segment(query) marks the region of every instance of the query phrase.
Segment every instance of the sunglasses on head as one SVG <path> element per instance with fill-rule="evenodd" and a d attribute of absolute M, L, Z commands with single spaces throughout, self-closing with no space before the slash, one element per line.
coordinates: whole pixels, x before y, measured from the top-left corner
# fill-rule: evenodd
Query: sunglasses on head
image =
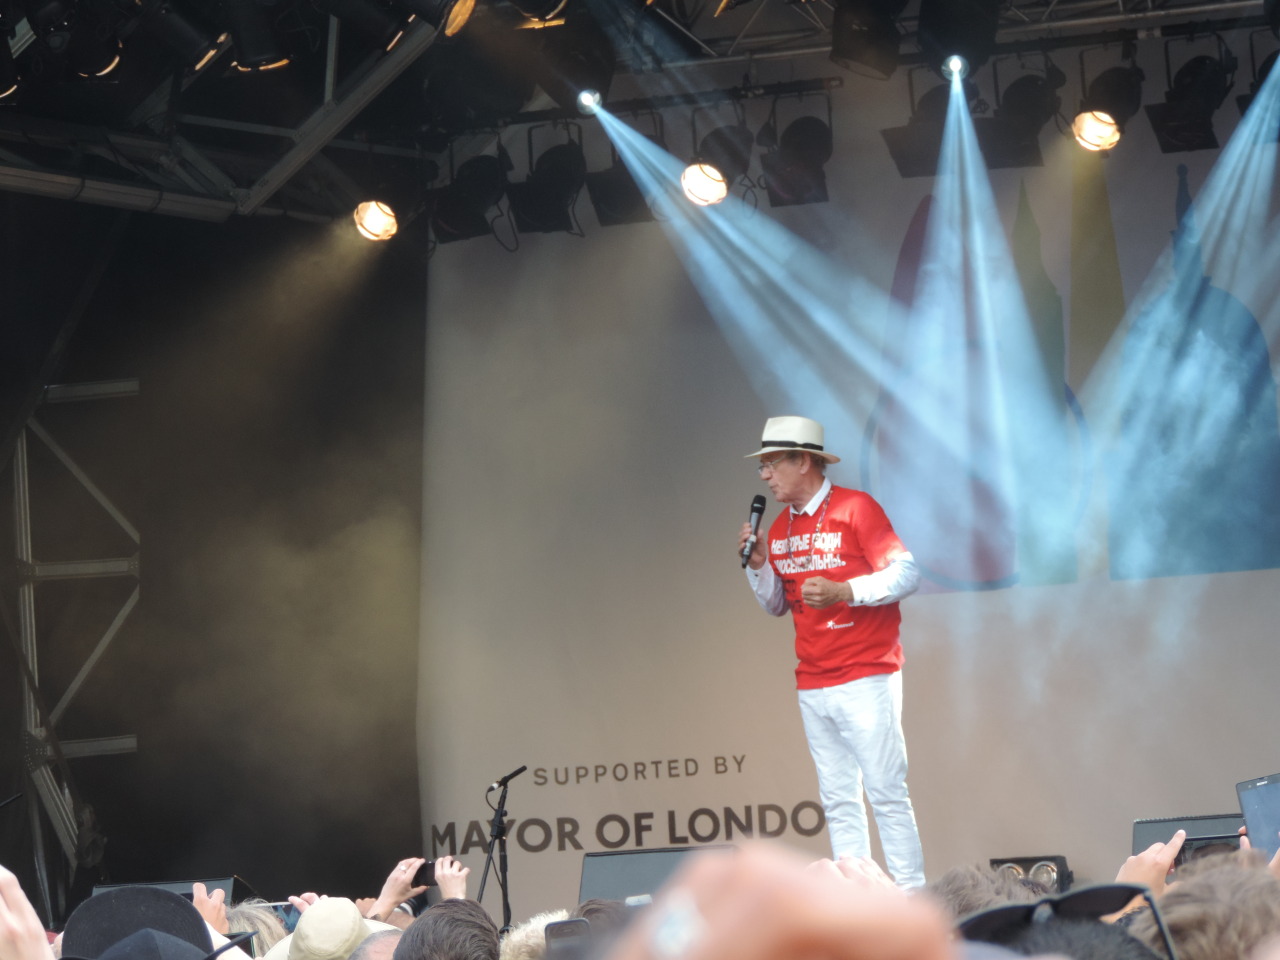
<path fill-rule="evenodd" d="M 1168 960 L 1179 960 L 1162 916 L 1148 888 L 1138 884 L 1117 883 L 1085 887 L 1056 896 L 1045 897 L 1035 902 L 1008 904 L 973 914 L 957 923 L 957 931 L 966 940 L 997 943 L 1004 942 L 1032 924 L 1055 918 L 1097 920 L 1121 910 L 1136 897 L 1142 896 L 1149 907 L 1162 938 Z"/>

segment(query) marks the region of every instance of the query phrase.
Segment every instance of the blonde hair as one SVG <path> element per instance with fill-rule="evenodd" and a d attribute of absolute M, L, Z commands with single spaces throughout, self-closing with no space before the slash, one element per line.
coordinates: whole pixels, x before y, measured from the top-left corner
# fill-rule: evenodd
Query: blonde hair
<path fill-rule="evenodd" d="M 286 936 L 285 928 L 273 910 L 267 905 L 267 901 L 259 899 L 250 899 L 228 907 L 226 913 L 229 931 L 243 933 L 251 932 L 255 935 L 248 941 L 252 946 L 251 954 L 256 957 L 263 957 L 269 949 Z"/>
<path fill-rule="evenodd" d="M 545 927 L 548 923 L 557 922 L 569 919 L 568 910 L 558 909 L 537 914 L 528 920 L 512 928 L 503 940 L 500 947 L 499 960 L 542 960 L 546 952 Z"/>

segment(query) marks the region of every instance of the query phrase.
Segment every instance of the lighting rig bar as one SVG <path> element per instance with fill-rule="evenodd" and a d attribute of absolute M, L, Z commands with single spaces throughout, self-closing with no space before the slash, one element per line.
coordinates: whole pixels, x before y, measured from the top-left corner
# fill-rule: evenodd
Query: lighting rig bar
<path fill-rule="evenodd" d="M 735 87 L 654 97 L 636 98 L 616 101 L 605 105 L 609 112 L 618 116 L 630 116 L 686 106 L 702 106 L 759 99 L 770 99 L 822 93 L 841 88 L 845 82 L 842 77 L 832 76 L 821 78 L 765 84 L 743 84 Z M 582 114 L 576 109 L 551 108 L 542 110 L 522 112 L 497 121 L 489 120 L 468 129 L 472 132 L 495 132 L 511 126 L 582 119 Z"/>
<path fill-rule="evenodd" d="M 1036 0 L 1022 4 L 1014 3 L 1003 12 L 996 38 L 997 53 L 1049 50 L 1127 39 L 1153 39 L 1200 35 L 1215 30 L 1249 29 L 1267 26 L 1262 0 L 1232 0 L 1165 5 L 1155 10 L 1144 0 L 1105 6 L 1117 12 L 1097 13 L 1101 5 L 1091 0 L 1055 4 L 1052 0 Z M 830 52 L 830 25 L 815 21 L 820 26 L 786 31 L 752 29 L 752 20 L 734 37 L 703 38 L 697 42 L 708 56 L 662 62 L 663 70 L 768 60 L 786 60 L 807 56 L 827 56 Z M 904 43 L 916 44 L 916 17 L 903 17 L 898 20 Z M 624 60 L 619 68 L 636 73 L 652 71 L 652 62 Z M 899 63 L 909 65 L 923 61 L 920 53 L 903 51 Z M 698 26 L 696 19 L 681 25 L 687 33 Z M 779 0 L 762 0 L 762 5 Z"/>

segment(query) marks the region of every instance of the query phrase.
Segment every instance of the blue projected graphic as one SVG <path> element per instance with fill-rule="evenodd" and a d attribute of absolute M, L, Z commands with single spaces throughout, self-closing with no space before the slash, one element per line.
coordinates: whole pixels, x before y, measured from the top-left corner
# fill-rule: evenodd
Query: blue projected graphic
<path fill-rule="evenodd" d="M 1173 277 L 1165 290 L 1132 319 L 1121 356 L 1122 377 L 1129 386 L 1120 415 L 1123 463 L 1109 462 L 1111 570 L 1117 580 L 1280 567 L 1280 514 L 1274 503 L 1280 485 L 1280 424 L 1277 419 L 1277 395 L 1265 335 L 1247 306 L 1205 276 L 1201 245 L 1184 169 L 1180 167 L 1178 189 L 1179 224 L 1173 240 Z M 1145 464 L 1140 482 L 1134 482 L 1131 465 Z"/>

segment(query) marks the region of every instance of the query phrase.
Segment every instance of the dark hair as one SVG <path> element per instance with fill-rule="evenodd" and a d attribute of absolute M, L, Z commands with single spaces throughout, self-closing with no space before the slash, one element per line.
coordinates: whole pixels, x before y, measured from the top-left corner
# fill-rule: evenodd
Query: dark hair
<path fill-rule="evenodd" d="M 377 945 L 390 939 L 394 939 L 397 944 L 402 937 L 404 931 L 398 930 L 379 930 L 368 935 L 357 947 L 347 960 L 363 960 L 375 954 Z"/>
<path fill-rule="evenodd" d="M 497 960 L 499 952 L 498 930 L 485 910 L 474 900 L 451 899 L 440 902 L 428 908 L 405 930 L 394 952 L 393 960 Z"/>
<path fill-rule="evenodd" d="M 973 864 L 953 867 L 926 885 L 925 890 L 939 901 L 955 919 L 994 907 L 1017 902 L 1035 902 L 1051 892 L 1045 885 L 1026 877 L 1016 877 L 985 864 Z"/>
<path fill-rule="evenodd" d="M 1096 920 L 1052 918 L 1044 922 L 1032 922 L 1009 939 L 1002 939 L 1001 944 L 1013 952 L 1027 956 L 1054 954 L 1065 956 L 1075 960 L 1162 960 L 1149 947 L 1122 928 Z"/>

